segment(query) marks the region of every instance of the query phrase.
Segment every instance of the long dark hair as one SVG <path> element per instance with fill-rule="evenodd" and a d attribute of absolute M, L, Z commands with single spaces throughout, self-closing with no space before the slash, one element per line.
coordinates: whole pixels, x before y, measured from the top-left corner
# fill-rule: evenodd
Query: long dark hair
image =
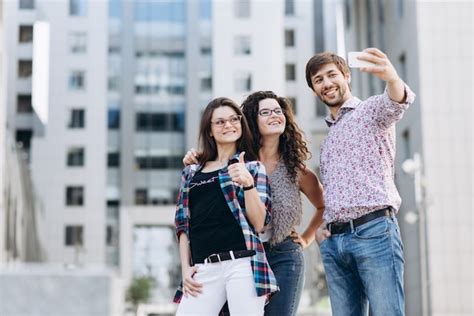
<path fill-rule="evenodd" d="M 243 112 L 248 122 L 254 141 L 253 146 L 254 150 L 258 153 L 261 147 L 261 135 L 258 126 L 258 121 L 259 101 L 266 99 L 275 99 L 283 110 L 286 120 L 284 132 L 280 135 L 279 140 L 278 150 L 281 156 L 292 181 L 296 181 L 298 170 L 303 170 L 305 166 L 304 162 L 311 156 L 303 137 L 303 133 L 296 123 L 293 112 L 291 102 L 286 98 L 277 96 L 273 91 L 257 91 L 248 96 L 242 105 Z"/>
<path fill-rule="evenodd" d="M 198 158 L 200 165 L 204 166 L 209 161 L 215 160 L 217 157 L 217 146 L 214 139 L 211 135 L 211 120 L 214 110 L 217 108 L 226 106 L 232 108 L 237 114 L 242 116 L 241 123 L 242 135 L 237 141 L 237 151 L 240 152 L 245 151 L 245 158 L 247 161 L 252 160 L 257 160 L 257 155 L 252 145 L 253 139 L 246 119 L 238 105 L 230 99 L 225 97 L 220 97 L 212 100 L 205 109 L 202 115 L 199 134 L 199 142 L 202 153 Z"/>

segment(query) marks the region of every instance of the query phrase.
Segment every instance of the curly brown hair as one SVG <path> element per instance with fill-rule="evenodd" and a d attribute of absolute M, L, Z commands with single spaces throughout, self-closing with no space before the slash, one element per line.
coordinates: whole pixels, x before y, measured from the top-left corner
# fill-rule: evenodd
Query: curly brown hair
<path fill-rule="evenodd" d="M 305 161 L 311 157 L 309 150 L 303 136 L 304 134 L 298 126 L 295 121 L 294 115 L 291 102 L 287 98 L 277 96 L 273 91 L 257 91 L 248 96 L 242 104 L 242 111 L 246 118 L 254 140 L 254 150 L 258 153 L 261 147 L 261 137 L 258 126 L 258 121 L 259 101 L 266 99 L 275 99 L 282 109 L 286 119 L 286 123 L 284 131 L 280 136 L 278 149 L 288 172 L 290 175 L 292 182 L 296 182 L 298 170 L 304 170 L 305 166 Z"/>

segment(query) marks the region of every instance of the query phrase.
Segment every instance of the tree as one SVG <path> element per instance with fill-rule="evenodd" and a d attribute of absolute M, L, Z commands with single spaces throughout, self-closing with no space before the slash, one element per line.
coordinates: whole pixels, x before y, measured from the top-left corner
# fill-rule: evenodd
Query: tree
<path fill-rule="evenodd" d="M 153 281 L 150 277 L 142 276 L 143 277 L 134 278 L 128 289 L 127 288 L 126 300 L 132 304 L 134 308 L 135 314 L 137 316 L 138 307 L 140 303 L 144 303 L 148 301 L 151 295 L 151 288 L 152 290 Z"/>

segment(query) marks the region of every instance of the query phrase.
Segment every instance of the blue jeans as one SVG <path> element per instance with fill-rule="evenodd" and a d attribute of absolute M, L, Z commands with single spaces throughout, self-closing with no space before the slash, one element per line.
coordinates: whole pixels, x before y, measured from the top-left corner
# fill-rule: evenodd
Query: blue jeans
<path fill-rule="evenodd" d="M 285 240 L 271 247 L 268 243 L 264 243 L 266 256 L 270 266 L 274 273 L 280 289 L 280 291 L 273 295 L 269 302 L 265 307 L 265 316 L 292 316 L 296 315 L 297 310 L 304 282 L 304 259 L 302 249 L 300 245 L 292 241 L 288 236 Z"/>
<path fill-rule="evenodd" d="M 351 232 L 333 235 L 321 243 L 320 250 L 326 274 L 333 316 L 366 316 L 369 308 L 372 316 L 404 315 L 403 273 L 404 269 L 403 246 L 400 235 L 397 219 L 393 216 L 378 218 L 355 228 Z"/>

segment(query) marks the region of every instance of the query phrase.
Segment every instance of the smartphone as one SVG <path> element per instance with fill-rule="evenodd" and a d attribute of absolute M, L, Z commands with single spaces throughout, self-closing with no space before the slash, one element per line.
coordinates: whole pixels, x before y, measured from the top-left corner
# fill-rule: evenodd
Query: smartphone
<path fill-rule="evenodd" d="M 367 54 L 363 52 L 349 52 L 348 55 L 348 63 L 349 67 L 354 68 L 370 67 L 376 65 L 373 63 L 362 60 L 357 59 L 358 55 L 359 56 Z"/>

